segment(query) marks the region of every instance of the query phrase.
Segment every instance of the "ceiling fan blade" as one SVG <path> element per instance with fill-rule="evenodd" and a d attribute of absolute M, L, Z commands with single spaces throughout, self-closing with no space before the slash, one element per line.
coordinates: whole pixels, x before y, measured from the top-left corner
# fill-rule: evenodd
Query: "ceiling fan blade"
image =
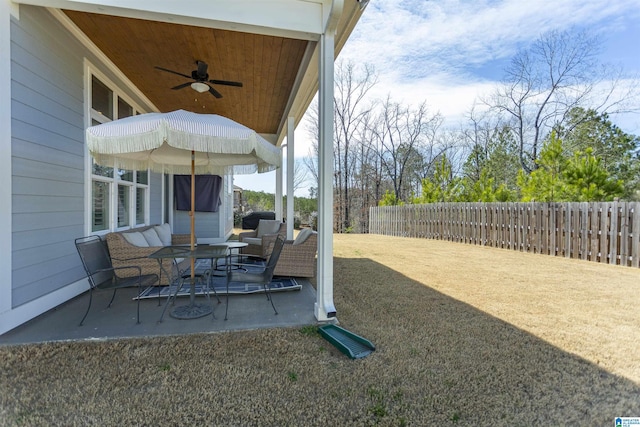
<path fill-rule="evenodd" d="M 216 90 L 212 87 L 210 85 L 209 90 L 209 92 L 215 97 L 219 99 L 220 98 L 222 98 L 222 95 Z"/>
<path fill-rule="evenodd" d="M 176 90 L 184 88 L 191 85 L 193 83 L 191 82 L 186 82 L 188 83 L 184 83 L 171 88 L 172 90 Z"/>
<path fill-rule="evenodd" d="M 198 77 L 202 79 L 206 79 L 208 77 L 207 74 L 208 65 L 205 62 L 201 61 L 196 61 L 197 67 L 197 73 Z"/>
<path fill-rule="evenodd" d="M 192 77 L 188 75 L 183 74 L 175 71 L 160 67 L 156 66 L 154 68 L 167 72 L 175 74 L 181 76 L 191 79 Z"/>
<path fill-rule="evenodd" d="M 210 83 L 215 84 L 231 86 L 239 87 L 243 87 L 243 85 L 241 82 L 237 82 L 222 80 L 209 80 Z"/>

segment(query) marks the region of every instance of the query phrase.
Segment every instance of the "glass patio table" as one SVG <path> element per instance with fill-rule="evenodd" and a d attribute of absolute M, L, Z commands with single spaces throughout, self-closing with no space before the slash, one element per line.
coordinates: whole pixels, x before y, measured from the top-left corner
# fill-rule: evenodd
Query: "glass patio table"
<path fill-rule="evenodd" d="M 157 260 L 164 274 L 171 278 L 170 284 L 174 282 L 174 275 L 168 274 L 163 265 L 162 259 L 171 259 L 175 261 L 177 259 L 211 259 L 211 269 L 214 269 L 214 261 L 220 258 L 226 258 L 229 254 L 229 247 L 225 244 L 219 244 L 217 245 L 197 245 L 193 250 L 188 246 L 181 245 L 164 247 L 149 255 L 148 257 Z M 195 287 L 196 275 L 194 271 L 190 278 L 190 299 L 189 304 L 175 307 L 170 313 L 172 317 L 180 319 L 193 319 L 203 317 L 213 313 L 213 306 L 210 304 L 200 304 L 195 302 Z M 175 299 L 182 285 L 181 279 L 185 276 L 178 268 L 177 287 L 173 299 Z M 160 321 L 161 322 L 167 307 L 172 299 L 170 294 L 161 316 Z M 207 291 L 206 296 L 209 297 L 208 290 L 210 283 L 207 283 Z M 207 281 L 211 280 L 211 271 L 207 277 Z"/>

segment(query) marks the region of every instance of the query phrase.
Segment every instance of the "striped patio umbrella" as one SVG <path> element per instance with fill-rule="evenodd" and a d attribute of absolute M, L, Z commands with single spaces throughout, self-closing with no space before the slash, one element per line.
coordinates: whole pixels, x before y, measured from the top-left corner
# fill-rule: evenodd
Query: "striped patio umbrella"
<path fill-rule="evenodd" d="M 190 174 L 192 164 L 192 151 L 194 156 L 194 171 L 198 174 L 246 174 L 271 171 L 280 166 L 280 151 L 253 130 L 230 119 L 219 115 L 194 113 L 182 110 L 167 113 L 150 113 L 133 116 L 91 127 L 86 130 L 86 140 L 90 153 L 99 165 L 114 166 L 124 169 L 135 170 L 151 169 L 152 171 L 179 174 Z"/>
<path fill-rule="evenodd" d="M 280 166 L 281 158 L 279 149 L 257 134 L 254 130 L 222 116 L 210 114 L 199 114 L 181 110 L 167 113 L 152 113 L 137 115 L 90 127 L 86 131 L 86 142 L 90 153 L 98 164 L 132 170 L 144 170 L 148 168 L 153 171 L 162 173 L 191 174 L 191 250 L 195 248 L 195 217 L 194 213 L 195 191 L 195 174 L 245 174 L 271 171 Z M 191 273 L 195 271 L 192 258 Z"/>

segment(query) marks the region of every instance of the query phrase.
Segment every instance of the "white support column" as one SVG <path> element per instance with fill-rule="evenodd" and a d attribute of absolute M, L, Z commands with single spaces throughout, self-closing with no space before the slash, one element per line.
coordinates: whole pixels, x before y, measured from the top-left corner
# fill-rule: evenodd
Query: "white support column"
<path fill-rule="evenodd" d="M 293 239 L 294 221 L 294 143 L 295 117 L 288 117 L 287 126 L 287 184 L 286 188 L 287 200 L 286 212 L 287 222 L 287 239 Z"/>
<path fill-rule="evenodd" d="M 334 71 L 335 29 L 328 31 L 320 37 L 319 72 L 319 173 L 318 204 L 318 242 L 317 295 L 314 311 L 317 321 L 327 321 L 336 317 L 336 310 L 333 299 L 333 174 L 333 127 Z M 342 9 L 341 1 L 335 1 L 334 7 L 338 6 L 338 16 Z"/>
<path fill-rule="evenodd" d="M 228 237 L 227 232 L 228 228 L 232 228 L 234 220 L 233 209 L 234 200 L 233 197 L 233 182 L 232 175 L 222 175 L 222 181 L 221 198 L 222 204 L 219 209 L 218 213 L 219 217 L 218 226 L 217 241 L 223 242 L 227 240 Z"/>
<path fill-rule="evenodd" d="M 0 281 L 0 318 L 6 318 L 2 315 L 11 311 L 12 307 L 12 203 L 12 157 L 11 140 L 12 136 L 11 125 L 11 45 L 10 41 L 11 19 L 12 12 L 18 14 L 17 6 L 8 0 L 0 0 L 0 95 L 0 144 L 0 198 L 2 202 L 0 206 L 0 269 L 4 274 L 5 280 Z M 0 325 L 0 333 L 6 332 L 5 328 Z"/>
<path fill-rule="evenodd" d="M 161 224 L 168 222 L 166 212 L 166 202 L 167 198 L 166 193 L 165 175 L 163 172 L 160 176 L 160 185 L 161 203 L 160 201 L 161 207 Z M 147 194 L 150 200 L 150 192 L 148 189 Z M 150 216 L 149 212 L 146 216 Z M 148 223 L 152 222 L 149 219 Z M 150 170 L 148 174 L 151 174 Z M 150 207 L 150 204 L 146 205 Z"/>
<path fill-rule="evenodd" d="M 168 216 L 167 220 L 171 226 L 171 230 L 173 231 L 175 230 L 174 217 L 174 210 L 175 206 L 174 199 L 174 174 L 168 174 L 168 198 L 167 197 L 168 204 L 167 208 Z"/>
<path fill-rule="evenodd" d="M 276 170 L 276 177 L 275 200 L 275 211 L 276 219 L 282 221 L 283 217 L 283 177 L 282 166 Z M 281 152 L 281 156 L 284 154 Z"/>

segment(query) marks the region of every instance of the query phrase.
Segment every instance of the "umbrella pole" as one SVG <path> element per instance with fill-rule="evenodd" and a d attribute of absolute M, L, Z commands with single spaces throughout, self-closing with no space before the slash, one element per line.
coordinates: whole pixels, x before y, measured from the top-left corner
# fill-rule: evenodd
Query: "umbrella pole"
<path fill-rule="evenodd" d="M 195 248 L 195 206 L 195 152 L 193 149 L 191 152 L 191 189 L 190 187 L 191 195 L 191 207 L 189 215 L 190 215 L 190 248 L 193 252 Z M 193 304 L 195 303 L 195 258 L 191 257 L 190 263 L 191 281 L 190 303 Z"/>
<path fill-rule="evenodd" d="M 183 319 L 193 319 L 205 316 L 213 313 L 213 309 L 212 305 L 195 304 L 195 251 L 196 247 L 195 232 L 195 151 L 192 150 L 191 155 L 191 208 L 189 214 L 191 218 L 191 224 L 190 247 L 191 251 L 190 262 L 191 271 L 190 276 L 191 281 L 190 286 L 190 301 L 189 305 L 177 307 L 171 312 L 172 317 Z"/>
<path fill-rule="evenodd" d="M 190 187 L 191 195 L 191 203 L 190 216 L 191 234 L 190 238 L 191 250 L 194 250 L 195 246 L 195 214 L 194 216 L 195 208 L 194 206 L 195 204 L 195 153 L 192 149 L 191 156 L 191 189 Z"/>

